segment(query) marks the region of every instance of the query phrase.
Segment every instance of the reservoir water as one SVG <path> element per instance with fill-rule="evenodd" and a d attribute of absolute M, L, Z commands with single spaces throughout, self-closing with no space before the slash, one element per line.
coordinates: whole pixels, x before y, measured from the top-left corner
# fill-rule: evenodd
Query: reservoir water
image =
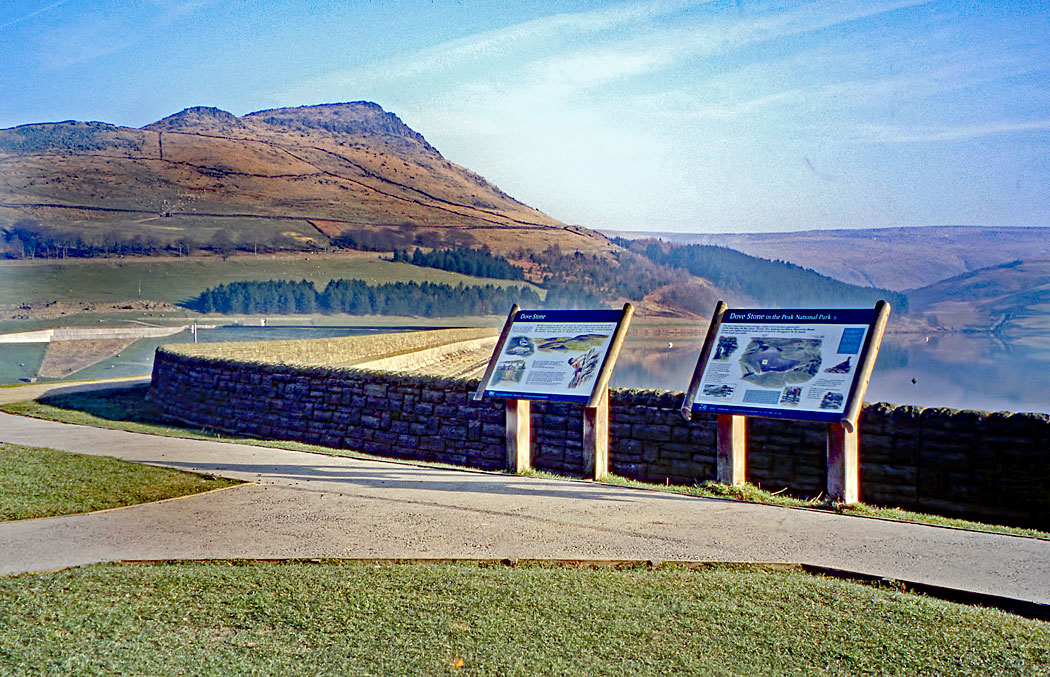
<path fill-rule="evenodd" d="M 988 334 L 957 333 L 932 336 L 889 335 L 884 338 L 865 401 L 981 410 L 1050 413 L 1050 336 L 1036 335 L 1005 341 Z M 667 341 L 639 340 L 632 342 L 629 337 L 613 378 L 615 387 L 653 388 L 683 391 L 687 387 L 703 340 L 675 341 L 670 349 Z"/>
<path fill-rule="evenodd" d="M 944 334 L 932 336 L 888 335 L 884 340 L 865 400 L 955 408 L 1050 413 L 1050 335 L 1032 335 L 1004 341 L 987 334 Z M 666 338 L 629 334 L 611 383 L 615 387 L 650 388 L 680 391 L 687 387 L 700 350 L 704 328 L 697 328 L 695 337 L 675 338 L 670 348 Z M 226 326 L 200 330 L 197 338 L 202 342 L 316 338 L 423 329 L 428 327 L 382 326 Z M 173 336 L 136 341 L 118 355 L 70 375 L 67 379 L 89 379 L 150 374 L 155 347 L 166 343 L 193 342 L 189 331 Z M 48 344 L 0 345 L 0 383 L 17 383 L 35 374 Z"/>

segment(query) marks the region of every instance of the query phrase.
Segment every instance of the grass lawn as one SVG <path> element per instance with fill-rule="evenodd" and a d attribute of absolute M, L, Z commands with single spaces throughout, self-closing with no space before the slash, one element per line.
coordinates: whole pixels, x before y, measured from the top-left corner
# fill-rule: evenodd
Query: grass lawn
<path fill-rule="evenodd" d="M 234 438 L 204 430 L 171 425 L 161 421 L 158 411 L 144 399 L 148 386 L 44 397 L 39 400 L 0 405 L 0 411 L 71 423 L 168 436 L 204 439 L 220 439 L 230 442 L 364 458 L 376 458 L 357 452 L 282 440 L 262 440 L 251 438 Z M 1050 539 L 1050 533 L 1034 529 L 987 524 L 890 508 L 865 505 L 836 506 L 765 491 L 750 485 L 736 487 L 710 482 L 695 486 L 654 485 L 610 475 L 605 481 L 611 484 L 704 497 L 724 498 L 792 507 L 829 510 L 847 514 L 1009 534 L 1014 535 Z M 541 472 L 532 472 L 537 475 L 546 475 Z"/>
<path fill-rule="evenodd" d="M 466 284 L 522 285 L 527 283 L 477 278 L 441 270 L 382 260 L 378 253 L 330 255 L 233 256 L 224 261 L 221 257 L 192 257 L 176 258 L 51 260 L 0 262 L 0 304 L 39 303 L 52 301 L 73 302 L 107 302 L 144 299 L 177 303 L 197 295 L 205 289 L 225 283 L 252 280 L 308 280 L 321 289 L 332 279 L 358 279 L 374 284 L 403 281 Z"/>
<path fill-rule="evenodd" d="M 795 571 L 777 571 L 754 567 L 583 569 L 529 565 L 514 567 L 461 564 L 421 564 L 187 562 L 167 564 L 96 565 L 58 572 L 0 578 L 0 672 L 7 674 L 565 674 L 822 674 L 951 675 L 1046 674 L 1050 669 L 1050 624 L 994 611 Z"/>
<path fill-rule="evenodd" d="M 177 470 L 121 461 L 114 458 L 75 454 L 48 449 L 0 443 L 0 521 L 64 515 L 137 504 L 196 493 L 238 484 L 238 481 L 194 474 Z"/>

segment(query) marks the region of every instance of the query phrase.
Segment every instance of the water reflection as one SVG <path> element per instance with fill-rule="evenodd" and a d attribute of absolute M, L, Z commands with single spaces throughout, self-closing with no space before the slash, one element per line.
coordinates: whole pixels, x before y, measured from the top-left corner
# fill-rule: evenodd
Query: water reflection
<path fill-rule="evenodd" d="M 1006 341 L 987 334 L 945 334 L 928 337 L 887 335 L 883 343 L 866 400 L 968 409 L 1050 412 L 1050 334 L 1032 333 Z M 671 340 L 643 331 L 629 334 L 612 379 L 612 386 L 674 390 L 686 389 L 701 348 L 704 327 L 696 329 L 695 335 L 683 337 L 681 326 L 671 332 Z M 428 327 L 325 327 L 283 326 L 261 327 L 229 326 L 199 331 L 199 341 L 244 341 L 341 336 L 421 329 Z M 117 355 L 71 375 L 68 379 L 87 379 L 148 374 L 151 370 L 154 350 L 162 343 L 193 342 L 189 331 L 174 336 L 140 340 Z M 16 344 L 0 346 L 0 383 L 15 383 L 35 376 L 47 344 Z"/>
<path fill-rule="evenodd" d="M 923 336 L 886 336 L 865 400 L 957 408 L 1050 413 L 1050 335 L 1032 335 L 1005 341 L 988 334 L 944 334 L 927 338 Z M 634 340 L 628 338 L 613 377 L 612 386 L 682 390 L 687 387 L 703 341 L 698 330 L 698 338 L 687 341 L 675 340 L 670 348 L 667 341 L 643 337 Z"/>

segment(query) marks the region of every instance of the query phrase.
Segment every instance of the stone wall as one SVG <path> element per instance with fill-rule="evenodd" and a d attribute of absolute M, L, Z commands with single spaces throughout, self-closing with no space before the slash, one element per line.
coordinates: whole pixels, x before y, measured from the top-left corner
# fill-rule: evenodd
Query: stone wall
<path fill-rule="evenodd" d="M 169 418 L 230 433 L 275 439 L 286 439 L 355 450 L 386 457 L 443 462 L 491 470 L 505 467 L 503 401 L 472 401 L 478 380 L 431 378 L 376 371 L 294 367 L 231 362 L 160 351 L 155 358 L 151 396 Z M 1046 415 L 977 412 L 880 404 L 866 405 L 860 421 L 861 467 L 861 499 L 866 503 L 1050 529 L 1050 418 Z M 698 416 L 688 423 L 678 414 L 682 393 L 614 389 L 610 396 L 610 470 L 618 475 L 658 483 L 691 484 L 715 478 L 715 417 Z M 785 489 L 796 496 L 816 496 L 825 489 L 825 424 L 771 419 L 748 420 L 748 481 L 769 490 Z M 582 468 L 582 405 L 534 402 L 532 407 L 533 467 L 561 474 L 579 475 Z"/>

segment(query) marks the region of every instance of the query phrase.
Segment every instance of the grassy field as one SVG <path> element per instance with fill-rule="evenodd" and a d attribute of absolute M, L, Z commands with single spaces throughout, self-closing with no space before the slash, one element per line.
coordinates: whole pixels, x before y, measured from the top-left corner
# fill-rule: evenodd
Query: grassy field
<path fill-rule="evenodd" d="M 337 449 L 283 440 L 260 440 L 252 438 L 233 438 L 203 430 L 170 425 L 161 421 L 155 408 L 145 401 L 146 385 L 124 389 L 50 396 L 39 400 L 0 405 L 0 411 L 71 423 L 159 435 L 200 439 L 219 439 L 230 442 L 363 458 L 375 458 L 352 450 Z M 694 486 L 655 485 L 609 475 L 604 481 L 608 484 L 712 498 L 724 498 L 792 507 L 834 511 L 845 514 L 1000 533 L 1037 538 L 1050 538 L 1050 533 L 1034 529 L 988 524 L 896 509 L 859 504 L 840 506 L 794 498 L 780 493 L 774 493 L 749 485 L 735 487 L 709 482 Z M 555 477 L 534 471 L 534 475 Z M 443 467 L 453 467 L 442 464 L 425 464 Z"/>
<path fill-rule="evenodd" d="M 48 449 L 0 443 L 0 521 L 71 514 L 137 504 L 196 493 L 238 484 L 237 481 L 198 475 L 172 469 L 125 462 L 113 458 L 75 454 Z"/>
<path fill-rule="evenodd" d="M 309 280 L 321 289 L 331 279 L 358 279 L 375 284 L 403 281 L 467 284 L 521 285 L 521 282 L 482 279 L 439 270 L 380 260 L 378 253 L 328 255 L 235 256 L 224 260 L 219 257 L 203 257 L 136 259 L 98 259 L 15 261 L 0 261 L 0 304 L 60 302 L 108 302 L 143 299 L 176 303 L 195 296 L 205 289 L 229 282 L 252 280 Z"/>
<path fill-rule="evenodd" d="M 139 565 L 98 565 L 59 572 L 0 578 L 0 667 L 5 674 L 489 674 L 512 675 L 766 674 L 977 675 L 1044 674 L 1050 670 L 1050 624 L 893 590 L 787 571 L 750 567 L 587 569 L 525 565 L 516 567 L 445 564 L 265 563 L 216 562 Z"/>

